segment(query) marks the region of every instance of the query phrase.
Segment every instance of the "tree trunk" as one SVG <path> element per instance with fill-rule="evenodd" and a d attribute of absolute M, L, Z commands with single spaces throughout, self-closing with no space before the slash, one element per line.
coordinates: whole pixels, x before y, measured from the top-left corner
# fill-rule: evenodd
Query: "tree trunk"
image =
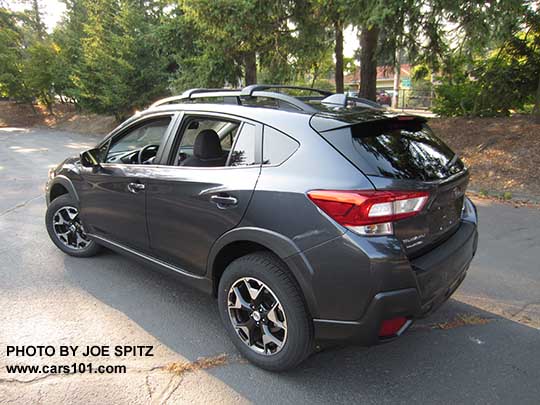
<path fill-rule="evenodd" d="M 398 54 L 396 58 L 396 62 L 394 66 L 394 75 L 393 90 L 394 92 L 392 96 L 391 107 L 395 109 L 399 108 L 398 107 L 399 95 L 400 81 L 401 65 L 399 59 L 399 51 Z"/>
<path fill-rule="evenodd" d="M 41 15 L 41 13 L 39 5 L 38 0 L 33 0 L 32 3 L 32 11 L 34 15 L 35 21 L 34 21 L 36 32 L 37 33 L 39 38 L 42 39 L 45 37 L 45 27 L 42 20 Z"/>
<path fill-rule="evenodd" d="M 251 51 L 246 54 L 244 58 L 245 76 L 245 82 L 246 86 L 257 83 L 257 72 L 256 55 L 255 51 Z"/>
<path fill-rule="evenodd" d="M 535 100 L 535 103 L 533 111 L 535 118 L 536 123 L 540 124 L 540 74 L 539 74 Z"/>
<path fill-rule="evenodd" d="M 335 37 L 335 57 L 336 61 L 335 66 L 335 75 L 336 93 L 344 93 L 344 71 L 343 38 L 343 23 L 339 20 L 334 21 Z"/>
<path fill-rule="evenodd" d="M 377 69 L 376 52 L 379 32 L 379 28 L 375 26 L 362 29 L 360 36 L 360 44 L 361 48 L 360 59 L 360 83 L 359 96 L 371 100 L 376 101 L 376 87 Z"/>
<path fill-rule="evenodd" d="M 317 63 L 314 67 L 313 74 L 313 76 L 311 84 L 311 88 L 314 88 L 316 80 L 317 80 L 319 67 L 318 67 Z"/>

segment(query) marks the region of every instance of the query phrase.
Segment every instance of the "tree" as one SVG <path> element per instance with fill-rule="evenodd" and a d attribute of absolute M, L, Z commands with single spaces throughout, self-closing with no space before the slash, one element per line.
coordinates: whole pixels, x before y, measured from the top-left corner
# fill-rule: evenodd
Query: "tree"
<path fill-rule="evenodd" d="M 476 52 L 484 52 L 512 34 L 521 23 L 525 8 L 524 0 L 493 0 L 488 3 L 478 0 L 463 2 L 456 2 L 444 0 L 368 0 L 367 12 L 356 15 L 356 24 L 360 29 L 361 55 L 359 64 L 370 66 L 361 70 L 361 88 L 363 96 L 368 97 L 373 96 L 375 85 L 372 69 L 377 60 L 394 67 L 395 73 L 399 72 L 401 55 L 417 63 L 425 63 L 433 73 L 443 69 L 452 54 L 457 53 L 470 59 Z"/>
<path fill-rule="evenodd" d="M 292 14 L 291 2 L 284 0 L 269 2 L 261 0 L 183 0 L 181 4 L 184 11 L 198 27 L 203 41 L 211 46 L 209 50 L 204 52 L 205 60 L 209 62 L 224 58 L 232 62 L 232 71 L 236 73 L 238 66 L 242 67 L 245 85 L 257 83 L 257 65 L 273 51 L 279 51 L 285 39 L 290 37 L 291 28 L 287 25 Z M 232 84 L 236 84 L 236 79 Z"/>
<path fill-rule="evenodd" d="M 392 66 L 395 76 L 395 87 L 399 84 L 402 55 L 407 51 L 412 53 L 418 41 L 419 29 L 422 11 L 422 7 L 426 7 L 426 2 L 415 0 L 369 0 L 366 8 L 367 12 L 357 15 L 356 22 L 360 32 L 360 64 L 361 68 L 360 75 L 360 96 L 373 100 L 376 98 L 376 69 L 378 65 Z M 394 96 L 393 103 L 398 101 Z"/>
<path fill-rule="evenodd" d="M 50 68 L 54 59 L 54 50 L 51 43 L 44 40 L 44 29 L 40 19 L 37 2 L 33 2 L 33 9 L 29 12 L 16 13 L 0 7 L 0 94 L 21 102 L 27 102 L 33 106 L 34 97 L 44 103 L 52 114 L 52 104 L 54 100 L 52 89 L 53 76 Z"/>
<path fill-rule="evenodd" d="M 25 19 L 24 15 L 0 7 L 0 95 L 16 99 L 20 101 L 31 101 L 31 94 L 26 87 L 22 77 L 23 44 L 24 40 L 21 25 Z"/>
<path fill-rule="evenodd" d="M 31 7 L 30 11 L 28 13 L 29 17 L 29 21 L 36 36 L 41 40 L 45 39 L 46 33 L 45 24 L 43 23 L 41 9 L 40 5 L 38 0 L 25 0 L 30 3 Z"/>
<path fill-rule="evenodd" d="M 335 52 L 334 45 L 335 35 L 333 25 L 328 23 L 327 16 L 323 14 L 323 10 L 318 3 L 310 0 L 295 0 L 289 23 L 293 28 L 286 40 L 282 40 L 279 56 L 264 64 L 263 68 L 280 72 L 270 76 L 269 82 L 286 83 L 292 82 L 304 86 L 317 87 L 321 86 L 334 91 L 334 85 L 327 80 L 335 70 L 333 56 Z"/>
<path fill-rule="evenodd" d="M 429 77 L 441 76 L 448 89 L 445 101 L 460 93 L 464 98 L 458 104 L 457 111 L 484 114 L 491 107 L 484 100 L 497 99 L 499 103 L 492 110 L 502 113 L 516 107 L 533 109 L 540 117 L 540 76 L 538 72 L 537 11 L 529 0 L 503 0 L 456 2 L 444 0 L 281 0 L 270 2 L 259 0 L 66 0 L 66 17 L 50 36 L 46 31 L 41 17 L 39 0 L 23 0 L 30 9 L 19 14 L 0 8 L 0 93 L 20 101 L 30 102 L 36 99 L 51 109 L 55 99 L 69 100 L 90 111 L 116 114 L 119 118 L 134 108 L 143 107 L 158 97 L 190 87 L 212 87 L 235 86 L 263 81 L 331 87 L 330 76 L 333 70 L 337 92 L 344 91 L 344 74 L 347 64 L 343 54 L 343 29 L 351 24 L 360 30 L 360 49 L 361 96 L 375 99 L 377 64 L 392 66 L 395 73 L 395 88 L 399 87 L 400 64 L 405 60 L 424 66 Z M 506 87 L 498 87 L 494 82 L 504 83 Z M 451 101 L 447 108 L 456 110 Z M 444 95 L 444 85 L 437 94 Z M 515 94 L 518 88 L 523 97 Z"/>
<path fill-rule="evenodd" d="M 528 65 L 530 70 L 535 70 L 536 74 L 531 74 L 531 80 L 536 80 L 536 91 L 534 96 L 534 100 L 533 115 L 534 113 L 536 123 L 540 124 L 540 15 L 537 8 L 534 12 L 531 6 L 525 15 L 525 24 L 527 28 L 523 40 L 519 42 L 519 45 L 514 45 L 515 54 L 524 64 Z"/>
<path fill-rule="evenodd" d="M 43 104 L 46 106 L 50 114 L 53 114 L 53 107 L 55 94 L 53 84 L 55 80 L 55 72 L 54 67 L 57 51 L 51 42 L 46 40 L 33 43 L 27 50 L 27 56 L 24 62 L 22 76 L 27 90 Z"/>
<path fill-rule="evenodd" d="M 445 64 L 447 73 L 442 79 L 442 84 L 437 87 L 436 111 L 443 115 L 460 115 L 477 116 L 508 115 L 513 110 L 538 112 L 538 93 L 540 73 L 540 17 L 530 9 L 520 26 L 520 30 L 500 44 L 500 46 L 487 52 L 474 54 L 470 57 L 456 55 Z"/>
<path fill-rule="evenodd" d="M 85 36 L 84 26 L 88 23 L 87 1 L 83 0 L 63 0 L 66 6 L 66 10 L 63 20 L 55 28 L 52 34 L 51 39 L 58 49 L 58 53 L 55 63 L 55 89 L 62 99 L 65 97 L 77 105 L 80 97 L 80 90 L 76 83 L 79 83 L 79 70 L 83 62 L 82 47 L 82 41 Z"/>
<path fill-rule="evenodd" d="M 77 23 L 82 25 L 82 33 L 79 38 L 80 50 L 71 79 L 75 88 L 74 96 L 82 106 L 96 112 L 114 114 L 120 118 L 131 109 L 145 106 L 157 97 L 167 93 L 167 60 L 159 52 L 160 46 L 155 42 L 154 28 L 159 22 L 160 13 L 152 13 L 151 1 L 145 2 L 145 7 L 141 7 L 140 1 L 131 0 L 119 2 L 115 0 L 73 0 L 74 11 L 83 15 Z"/>
<path fill-rule="evenodd" d="M 379 32 L 379 28 L 375 26 L 363 28 L 360 35 L 360 83 L 359 96 L 367 99 L 374 100 L 376 99 L 377 60 L 376 55 Z"/>
<path fill-rule="evenodd" d="M 365 13 L 365 6 L 366 0 L 361 1 L 345 0 L 314 0 L 314 7 L 322 18 L 323 27 L 330 29 L 333 34 L 334 46 L 335 70 L 335 74 L 336 92 L 340 93 L 344 92 L 344 59 L 343 48 L 344 44 L 343 33 L 344 28 L 353 22 L 358 13 Z"/>
<path fill-rule="evenodd" d="M 538 77 L 538 81 L 536 93 L 535 98 L 535 102 L 533 112 L 534 116 L 535 114 L 535 119 L 536 123 L 540 124 L 540 73 L 539 71 Z"/>

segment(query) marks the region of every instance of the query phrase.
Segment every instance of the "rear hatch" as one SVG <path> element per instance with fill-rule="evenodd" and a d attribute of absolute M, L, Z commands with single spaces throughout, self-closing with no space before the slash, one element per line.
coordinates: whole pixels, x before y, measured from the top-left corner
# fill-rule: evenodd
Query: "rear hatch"
<path fill-rule="evenodd" d="M 377 190 L 428 190 L 430 197 L 421 214 L 394 222 L 394 233 L 401 241 L 408 256 L 415 257 L 448 239 L 459 227 L 465 192 L 469 177 L 468 172 L 459 158 L 445 143 L 435 136 L 423 118 L 408 116 L 389 116 L 381 114 L 377 116 L 360 115 L 357 121 L 352 114 L 348 116 L 347 122 L 332 119 L 334 125 L 329 124 L 328 117 L 313 117 L 311 123 L 313 128 L 366 176 Z"/>

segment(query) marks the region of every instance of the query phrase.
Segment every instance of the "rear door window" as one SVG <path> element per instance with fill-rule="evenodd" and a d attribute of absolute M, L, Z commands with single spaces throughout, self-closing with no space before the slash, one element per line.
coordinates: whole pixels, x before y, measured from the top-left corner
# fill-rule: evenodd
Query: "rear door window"
<path fill-rule="evenodd" d="M 169 164 L 184 167 L 223 167 L 232 166 L 236 167 L 255 166 L 261 164 L 261 140 L 262 130 L 261 126 L 254 123 L 244 122 L 222 117 L 194 114 L 185 117 L 182 126 L 178 132 L 169 159 Z"/>
<path fill-rule="evenodd" d="M 441 140 L 433 134 L 432 130 L 423 122 L 418 120 L 403 121 L 391 119 L 364 123 L 323 133 L 322 135 L 366 174 L 370 175 L 401 179 L 413 179 L 427 181 L 443 179 L 464 170 L 464 165 L 454 152 Z"/>
<path fill-rule="evenodd" d="M 244 123 L 235 143 L 233 149 L 230 154 L 228 164 L 230 166 L 247 166 L 256 165 L 255 146 L 256 130 L 256 126 L 246 123 Z"/>
<path fill-rule="evenodd" d="M 216 117 L 192 116 L 187 116 L 184 127 L 177 136 L 180 137 L 179 145 L 174 148 L 173 159 L 172 164 L 180 166 L 193 167 L 216 167 L 225 166 L 228 157 L 238 133 L 241 123 Z M 199 136 L 206 138 L 204 142 L 200 142 L 198 147 L 196 147 L 196 141 Z M 215 138 L 214 140 L 208 138 Z"/>

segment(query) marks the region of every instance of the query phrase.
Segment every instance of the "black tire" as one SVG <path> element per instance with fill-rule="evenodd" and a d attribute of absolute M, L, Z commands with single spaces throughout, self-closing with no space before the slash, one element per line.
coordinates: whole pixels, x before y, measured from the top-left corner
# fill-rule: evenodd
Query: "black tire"
<path fill-rule="evenodd" d="M 86 246 L 78 248 L 67 246 L 59 237 L 55 232 L 53 223 L 54 223 L 53 217 L 58 210 L 65 207 L 73 207 L 78 210 L 79 206 L 78 202 L 72 198 L 69 194 L 65 194 L 59 197 L 58 197 L 51 202 L 47 208 L 45 219 L 47 231 L 52 241 L 60 250 L 69 255 L 76 257 L 88 257 L 96 255 L 102 248 L 94 241 L 90 240 Z"/>
<path fill-rule="evenodd" d="M 241 354 L 251 362 L 261 368 L 272 371 L 282 371 L 296 367 L 313 352 L 313 330 L 312 323 L 299 287 L 287 268 L 277 257 L 268 252 L 256 252 L 239 258 L 230 263 L 225 270 L 219 283 L 218 297 L 220 314 L 226 329 L 231 339 Z M 283 310 L 287 324 L 287 335 L 279 352 L 272 354 L 262 354 L 255 351 L 244 342 L 237 333 L 229 315 L 228 301 L 230 288 L 238 281 L 246 277 L 255 279 L 265 284 L 279 301 Z"/>

